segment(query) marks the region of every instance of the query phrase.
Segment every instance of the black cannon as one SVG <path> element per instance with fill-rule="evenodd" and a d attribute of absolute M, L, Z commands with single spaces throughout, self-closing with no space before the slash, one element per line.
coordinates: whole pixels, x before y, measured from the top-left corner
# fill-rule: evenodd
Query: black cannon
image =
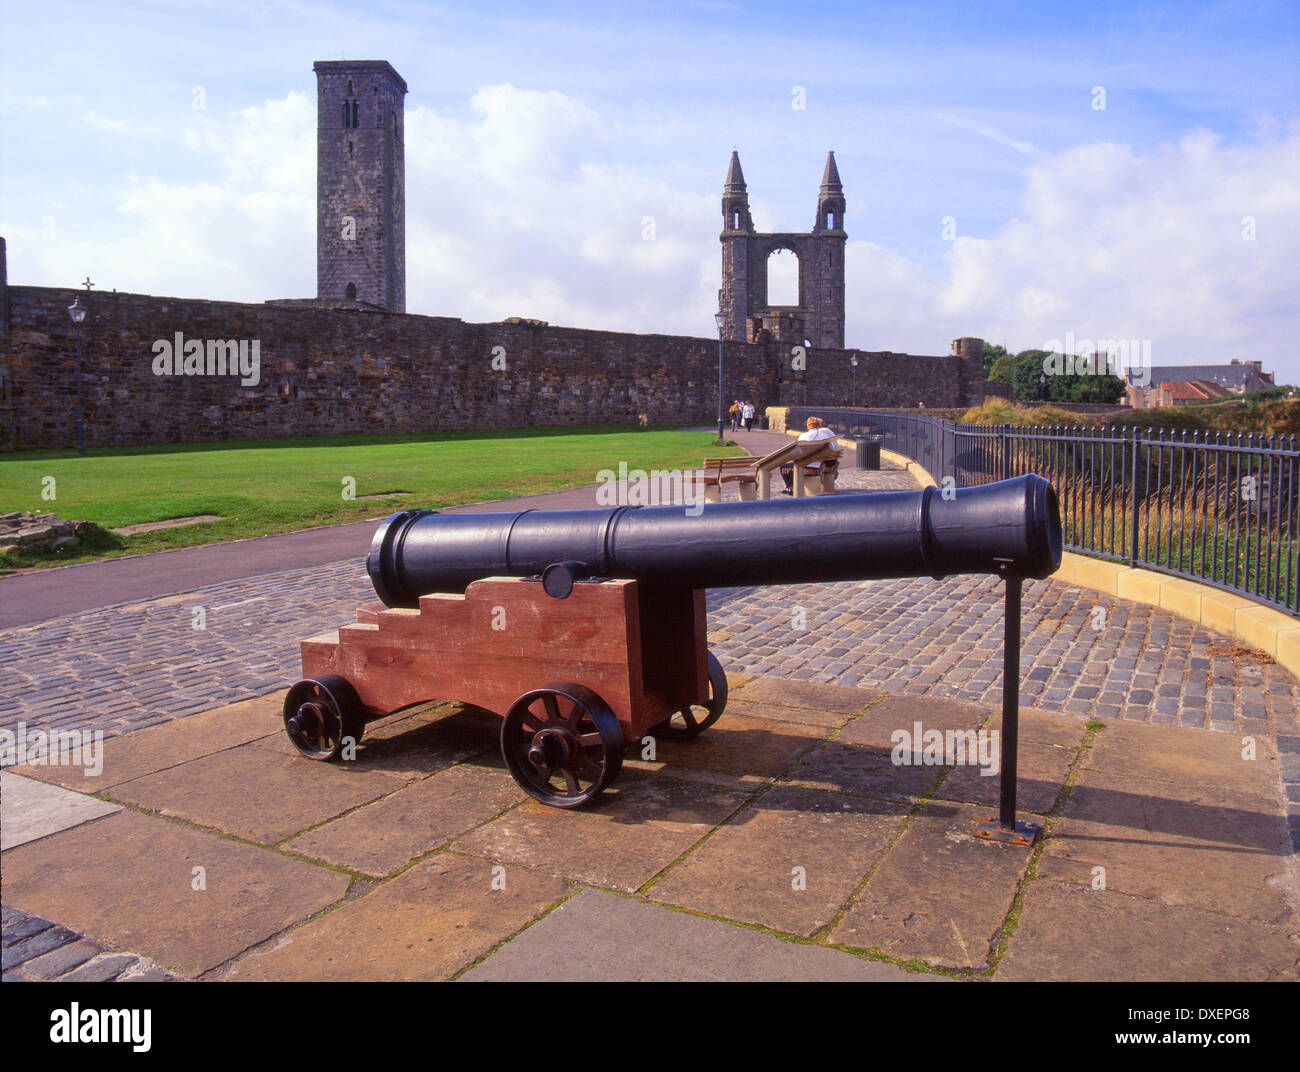
<path fill-rule="evenodd" d="M 695 509 L 673 506 L 462 514 L 406 509 L 384 520 L 373 539 L 366 568 L 382 604 L 359 609 L 358 624 L 303 643 L 304 676 L 285 700 L 286 727 L 299 750 L 313 758 L 336 758 L 349 737 L 355 745 L 366 722 L 428 698 L 456 699 L 503 714 L 502 755 L 524 789 L 549 805 L 575 806 L 594 798 L 617 774 L 625 741 L 647 734 L 690 739 L 717 720 L 726 702 L 726 676 L 707 648 L 703 596 L 706 588 L 984 573 L 1003 575 L 1008 585 L 1007 681 L 1010 696 L 1018 698 L 1019 596 L 1021 580 L 1046 578 L 1061 564 L 1062 534 L 1056 494 L 1044 479 L 1031 475 L 979 487 L 713 504 Z M 1015 703 L 1004 696 L 1003 766 L 1004 814 L 1010 764 L 1010 816 L 1014 816 Z M 537 686 L 540 663 L 550 684 Z"/>
<path fill-rule="evenodd" d="M 1060 566 L 1061 530 L 1055 492 L 1044 479 L 1031 475 L 980 487 L 943 492 L 933 487 L 916 492 L 896 492 L 712 504 L 695 515 L 678 506 L 446 515 L 428 510 L 405 510 L 387 518 L 376 533 L 366 563 L 376 593 L 389 607 L 416 607 L 421 595 L 463 592 L 471 582 L 489 576 L 545 576 L 552 566 L 563 566 L 568 578 L 623 577 L 692 589 L 1000 572 L 1010 562 L 1022 578 L 1046 578 Z"/>

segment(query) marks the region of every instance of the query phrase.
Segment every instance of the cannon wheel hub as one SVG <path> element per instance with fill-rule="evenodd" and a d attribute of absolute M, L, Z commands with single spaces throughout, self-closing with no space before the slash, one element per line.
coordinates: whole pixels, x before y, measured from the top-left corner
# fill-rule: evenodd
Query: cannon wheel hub
<path fill-rule="evenodd" d="M 507 713 L 501 728 L 502 755 L 514 779 L 526 792 L 545 805 L 572 809 L 593 800 L 617 776 L 622 764 L 624 737 L 617 719 L 602 700 L 590 690 L 573 683 L 557 682 L 531 691 L 518 698 Z"/>
<path fill-rule="evenodd" d="M 335 675 L 322 675 L 317 678 L 301 680 L 289 689 L 284 702 L 283 719 L 288 738 L 302 755 L 315 760 L 332 760 L 338 758 L 349 738 L 354 745 L 360 742 L 365 724 L 361 706 L 355 692 L 346 680 Z"/>

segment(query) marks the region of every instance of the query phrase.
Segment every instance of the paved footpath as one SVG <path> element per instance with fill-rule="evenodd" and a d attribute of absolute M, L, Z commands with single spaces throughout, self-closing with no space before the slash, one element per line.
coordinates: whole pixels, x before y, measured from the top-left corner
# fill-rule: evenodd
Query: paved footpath
<path fill-rule="evenodd" d="M 0 696 L 0 727 L 100 729 L 112 738 L 274 692 L 298 678 L 298 641 L 351 620 L 355 607 L 375 599 L 360 558 L 368 538 L 339 558 L 270 572 L 247 540 L 238 574 L 178 592 L 174 587 L 212 567 L 220 575 L 232 559 L 179 572 L 152 567 L 152 597 L 0 630 L 0 657 L 10 685 Z M 1300 847 L 1300 683 L 1274 664 L 1225 638 L 1163 611 L 1048 580 L 1025 585 L 1022 704 L 1049 713 L 1267 737 L 1276 743 L 1293 845 Z M 1001 588 L 995 579 L 974 577 L 715 590 L 708 597 L 711 645 L 729 671 L 996 708 L 1000 699 L 1002 623 Z M 904 471 L 847 472 L 840 486 L 880 489 L 916 486 Z M 64 935 L 41 918 L 6 911 L 5 944 L 20 925 L 47 942 Z M 594 490 L 585 489 L 527 505 L 593 506 Z M 94 592 L 70 566 L 59 585 Z M 0 579 L 0 603 L 26 590 Z M 756 453 L 786 439 L 778 436 L 744 444 Z M 330 540 L 314 537 L 317 557 L 333 553 Z M 339 533 L 331 538 L 356 543 L 356 533 Z M 38 617 L 43 609 L 30 604 L 22 613 Z M 476 508 L 511 509 L 515 501 Z"/>

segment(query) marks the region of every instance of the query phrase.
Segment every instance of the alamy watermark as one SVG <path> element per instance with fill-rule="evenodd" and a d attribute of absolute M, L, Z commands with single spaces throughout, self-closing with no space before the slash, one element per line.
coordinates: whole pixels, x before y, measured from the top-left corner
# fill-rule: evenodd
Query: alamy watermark
<path fill-rule="evenodd" d="M 912 729 L 897 729 L 891 735 L 891 761 L 895 766 L 908 765 L 956 766 L 965 765 L 979 765 L 981 776 L 996 776 L 1000 770 L 1000 754 L 997 731 L 924 729 L 920 721 L 914 723 Z"/>
<path fill-rule="evenodd" d="M 613 469 L 602 469 L 597 474 L 597 503 L 603 506 L 639 506 L 686 505 L 686 516 L 699 516 L 705 507 L 704 487 L 693 471 L 629 469 L 626 462 L 620 462 L 616 473 Z"/>
<path fill-rule="evenodd" d="M 1043 375 L 1109 375 L 1121 378 L 1128 374 L 1134 386 L 1144 387 L 1149 385 L 1152 364 L 1150 339 L 1076 339 L 1073 332 L 1067 332 L 1063 343 L 1058 339 L 1048 339 L 1041 348 L 1050 351 L 1043 361 Z"/>
<path fill-rule="evenodd" d="M 260 340 L 234 339 L 185 339 L 182 332 L 177 331 L 173 340 L 159 339 L 152 344 L 154 356 L 152 366 L 153 374 L 160 376 L 239 376 L 241 386 L 256 386 L 260 381 Z"/>
<path fill-rule="evenodd" d="M 41 766 L 84 766 L 84 777 L 98 776 L 103 770 L 103 730 L 29 730 L 25 722 L 19 722 L 15 728 L 0 728 L 0 767 L 28 765 Z"/>

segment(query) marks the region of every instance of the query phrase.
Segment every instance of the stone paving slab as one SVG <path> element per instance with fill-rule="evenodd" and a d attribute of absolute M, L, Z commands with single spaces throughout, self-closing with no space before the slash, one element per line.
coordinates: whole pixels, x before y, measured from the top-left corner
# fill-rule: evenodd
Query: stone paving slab
<path fill-rule="evenodd" d="M 809 708 L 821 712 L 831 712 L 854 716 L 879 699 L 884 694 L 854 687 L 772 677 L 761 677 L 753 680 L 737 691 L 734 698 L 749 703 L 767 703 L 789 708 Z"/>
<path fill-rule="evenodd" d="M 1168 904 L 1188 904 L 1226 913 L 1274 921 L 1287 912 L 1284 887 L 1291 860 L 1288 832 L 1276 804 L 1265 808 L 1221 785 L 1207 788 L 1084 770 L 1073 788 L 1062 819 L 1055 823 L 1045 848 L 1046 860 L 1067 860 L 1088 866 L 1089 874 L 1104 879 L 1104 888 L 1154 897 Z M 1062 874 L 1062 868 L 1048 868 L 1049 873 Z"/>
<path fill-rule="evenodd" d="M 808 754 L 779 780 L 784 783 L 833 792 L 841 792 L 894 801 L 914 802 L 928 796 L 935 788 L 944 774 L 944 768 L 924 765 L 899 766 L 894 763 L 890 749 L 861 746 L 828 740 Z"/>
<path fill-rule="evenodd" d="M 1278 753 L 1275 745 L 1262 735 L 1252 734 L 1250 744 L 1236 734 L 1188 734 L 1172 728 L 1126 724 L 1101 731 L 1085 763 L 1088 768 L 1122 775 L 1154 778 L 1179 784 L 1189 783 L 1202 786 L 1231 785 L 1235 797 L 1248 796 L 1272 803 L 1277 798 L 1277 780 L 1274 766 Z"/>
<path fill-rule="evenodd" d="M 112 738 L 103 743 L 103 771 L 95 778 L 95 792 L 103 792 L 122 783 L 236 746 L 283 732 L 282 707 L 284 694 L 283 690 L 263 697 L 242 701 L 190 716 L 183 721 L 167 722 L 150 728 L 150 732 Z M 85 788 L 74 769 L 59 766 L 41 767 L 25 766 L 19 769 L 26 775 L 73 788 Z"/>
<path fill-rule="evenodd" d="M 770 935 L 588 888 L 566 902 L 459 978 L 474 982 L 875 982 L 942 981 L 940 977 L 912 973 L 891 964 L 865 959 L 837 950 L 786 941 Z"/>
<path fill-rule="evenodd" d="M 280 754 L 256 741 L 124 783 L 111 791 L 113 799 L 164 815 L 177 817 L 258 843 L 271 845 L 403 787 L 404 781 L 391 774 L 353 769 L 348 763 L 318 763 L 297 755 Z"/>
<path fill-rule="evenodd" d="M 48 785 L 4 770 L 0 775 L 0 849 L 7 850 L 121 810 L 120 806 L 52 785 Z"/>
<path fill-rule="evenodd" d="M 1081 717 L 1040 710 L 1035 708 L 1021 707 L 1018 713 L 1018 734 L 1020 742 L 1030 742 L 1060 747 L 1079 747 L 1083 744 L 1088 731 L 1087 720 Z M 1001 734 L 1003 721 L 1000 704 L 996 714 L 988 728 Z"/>
<path fill-rule="evenodd" d="M 487 861 L 442 854 L 421 863 L 357 899 L 285 935 L 268 949 L 255 951 L 229 968 L 224 977 L 234 980 L 420 981 L 449 979 L 541 915 L 569 892 L 569 887 L 557 878 L 518 867 L 495 868 Z"/>
<path fill-rule="evenodd" d="M 453 767 L 416 782 L 376 802 L 368 804 L 293 839 L 281 846 L 284 850 L 376 877 L 389 875 L 447 841 L 466 832 L 527 799 L 526 795 L 504 770 L 470 764 Z"/>
<path fill-rule="evenodd" d="M 1051 809 L 1061 792 L 1080 751 L 1076 748 L 1065 748 L 1021 741 L 1017 749 L 1016 810 L 1044 815 Z M 999 761 L 987 767 L 971 764 L 953 767 L 934 791 L 934 796 L 942 799 L 980 804 L 996 813 L 1001 797 L 1002 780 Z M 999 755 L 995 746 L 994 757 Z"/>
<path fill-rule="evenodd" d="M 903 805 L 791 787 L 776 787 L 729 820 L 647 892 L 652 899 L 743 922 L 753 923 L 809 938 L 832 922 L 838 910 L 847 903 L 871 866 L 901 827 L 908 808 Z"/>
<path fill-rule="evenodd" d="M 639 760 L 634 752 L 625 763 L 625 769 L 655 770 L 686 779 L 707 781 L 743 790 L 752 790 L 770 781 L 789 769 L 826 737 L 829 731 L 826 727 L 773 718 L 756 718 L 732 713 L 729 705 L 723 716 L 707 731 L 691 741 L 656 741 L 654 761 Z"/>
<path fill-rule="evenodd" d="M 501 719 L 495 715 L 449 702 L 411 709 L 366 726 L 355 755 L 346 765 L 354 773 L 383 774 L 406 782 L 426 776 L 472 758 L 484 763 L 493 763 L 499 755 L 499 738 Z M 257 747 L 267 749 L 285 758 L 297 760 L 302 758 L 280 724 L 280 732 L 255 742 Z"/>
<path fill-rule="evenodd" d="M 1039 858 L 1036 870 L 1037 879 L 1078 887 L 1088 891 L 1103 889 L 1174 907 L 1192 907 L 1272 925 L 1284 926 L 1295 916 L 1291 900 L 1294 896 L 1284 872 L 1266 879 L 1262 886 L 1254 887 L 1244 883 L 1227 882 L 1202 874 L 1189 874 L 1186 869 L 1174 872 L 1148 866 L 1138 860 L 1139 853 L 1111 854 L 1104 865 L 1095 860 L 1054 853 Z"/>
<path fill-rule="evenodd" d="M 988 706 L 918 697 L 887 696 L 845 725 L 836 736 L 836 741 L 888 749 L 894 749 L 896 732 L 905 731 L 914 742 L 914 748 L 920 752 L 922 742 L 915 740 L 918 723 L 922 730 L 977 730 L 987 723 L 992 712 Z"/>
<path fill-rule="evenodd" d="M 1193 908 L 1169 906 L 1111 891 L 1086 890 L 1052 881 L 1033 882 L 1027 894 L 1016 934 L 993 977 L 1000 981 L 1294 981 L 1297 977 L 1298 948 L 1288 929 Z"/>
<path fill-rule="evenodd" d="M 872 948 L 901 959 L 916 959 L 935 965 L 959 968 L 985 968 L 1029 862 L 1031 848 L 989 842 L 974 836 L 975 826 L 989 815 L 986 808 L 932 801 L 921 809 L 830 935 L 831 942 L 853 948 Z"/>
<path fill-rule="evenodd" d="M 169 970 L 193 978 L 343 898 L 351 881 L 346 875 L 159 818 L 123 812 L 3 853 L 4 895 L 6 902 L 117 948 L 139 951 Z M 194 890 L 195 867 L 202 867 L 206 889 Z"/>
<path fill-rule="evenodd" d="M 747 701 L 741 693 L 729 697 L 723 718 L 729 720 L 736 716 L 820 727 L 833 730 L 840 728 L 854 716 L 842 712 L 824 711 L 814 708 L 784 707 L 769 703 Z"/>
<path fill-rule="evenodd" d="M 637 891 L 740 806 L 748 797 L 722 788 L 677 781 L 625 770 L 613 787 L 589 808 L 574 811 L 553 808 L 531 801 L 453 843 L 454 850 L 556 874 L 573 881 L 629 892 Z"/>

